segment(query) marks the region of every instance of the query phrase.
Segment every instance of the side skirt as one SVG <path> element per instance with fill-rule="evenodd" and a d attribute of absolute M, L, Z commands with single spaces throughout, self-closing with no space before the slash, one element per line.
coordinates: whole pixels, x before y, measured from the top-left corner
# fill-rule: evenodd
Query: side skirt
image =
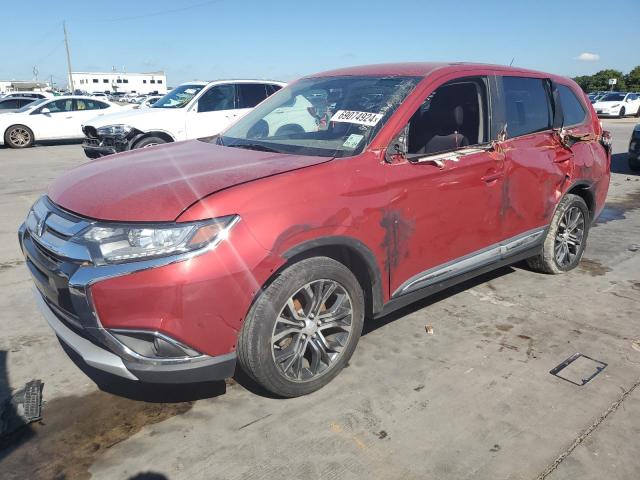
<path fill-rule="evenodd" d="M 394 311 L 460 283 L 504 266 L 509 265 L 536 255 L 540 254 L 542 247 L 541 242 L 511 255 L 496 259 L 496 260 L 473 269 L 454 276 L 451 276 L 418 289 L 402 294 L 393 296 L 390 301 L 385 304 L 382 310 L 373 317 L 380 318 Z"/>

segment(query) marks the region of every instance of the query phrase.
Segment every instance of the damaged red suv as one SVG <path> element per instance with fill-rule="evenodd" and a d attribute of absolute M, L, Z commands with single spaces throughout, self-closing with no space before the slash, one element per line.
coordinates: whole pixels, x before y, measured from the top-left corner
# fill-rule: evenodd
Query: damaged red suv
<path fill-rule="evenodd" d="M 123 153 L 86 164 L 64 175 L 34 204 L 19 232 L 20 242 L 35 283 L 36 300 L 57 336 L 91 366 L 135 381 L 178 383 L 220 379 L 233 375 L 237 363 L 263 387 L 281 396 L 298 396 L 319 389 L 337 375 L 353 354 L 365 320 L 372 321 L 399 307 L 481 273 L 525 258 L 534 270 L 557 274 L 573 269 L 581 259 L 590 227 L 604 205 L 610 178 L 609 142 L 589 102 L 574 81 L 545 73 L 489 65 L 416 63 L 367 66 L 327 72 L 303 78 L 273 95 L 219 136 Z"/>

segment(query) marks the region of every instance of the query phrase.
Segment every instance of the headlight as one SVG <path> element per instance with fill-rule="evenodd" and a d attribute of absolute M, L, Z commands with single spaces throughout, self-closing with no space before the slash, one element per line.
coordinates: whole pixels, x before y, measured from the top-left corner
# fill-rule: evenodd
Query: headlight
<path fill-rule="evenodd" d="M 134 129 L 131 126 L 122 124 L 118 124 L 114 125 L 110 125 L 98 128 L 97 133 L 98 135 L 117 136 L 126 136 Z"/>
<path fill-rule="evenodd" d="M 96 224 L 82 235 L 82 239 L 99 250 L 102 260 L 106 263 L 118 263 L 132 261 L 146 260 L 151 258 L 167 256 L 214 247 L 227 238 L 228 233 L 241 217 L 233 215 L 205 221 L 186 224 L 152 225 Z"/>

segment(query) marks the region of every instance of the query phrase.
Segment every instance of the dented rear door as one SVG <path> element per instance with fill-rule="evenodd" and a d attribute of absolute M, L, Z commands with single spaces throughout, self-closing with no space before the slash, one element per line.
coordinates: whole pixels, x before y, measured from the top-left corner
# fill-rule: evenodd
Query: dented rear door
<path fill-rule="evenodd" d="M 506 239 L 548 225 L 555 210 L 556 205 L 564 190 L 575 153 L 562 146 L 552 128 L 553 120 L 553 106 L 547 80 L 543 78 L 499 76 L 501 88 L 501 98 L 506 124 L 507 139 L 500 144 L 505 156 L 505 175 L 500 213 L 501 224 L 503 228 L 502 237 Z"/>

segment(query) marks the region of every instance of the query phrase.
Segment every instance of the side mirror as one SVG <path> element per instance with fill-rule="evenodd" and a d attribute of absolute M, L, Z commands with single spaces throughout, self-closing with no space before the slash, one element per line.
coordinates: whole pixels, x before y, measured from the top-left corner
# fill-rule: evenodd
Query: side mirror
<path fill-rule="evenodd" d="M 388 163 L 396 163 L 407 160 L 408 142 L 408 125 L 406 125 L 390 143 L 385 152 L 385 161 Z"/>
<path fill-rule="evenodd" d="M 49 109 L 45 107 L 40 110 L 40 113 L 47 115 L 51 113 Z"/>

